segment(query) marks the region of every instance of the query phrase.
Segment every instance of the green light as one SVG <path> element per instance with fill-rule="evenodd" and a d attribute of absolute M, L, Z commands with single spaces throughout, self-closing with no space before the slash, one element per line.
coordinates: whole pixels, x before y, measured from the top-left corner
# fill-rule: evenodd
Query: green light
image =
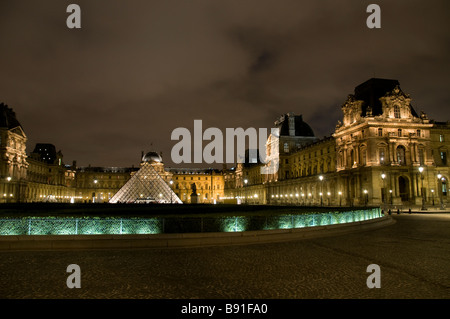
<path fill-rule="evenodd" d="M 242 217 L 233 217 L 231 218 L 224 218 L 222 221 L 222 231 L 225 232 L 242 232 L 246 230 L 247 228 L 247 222 L 246 218 Z"/>
<path fill-rule="evenodd" d="M 170 223 L 180 224 L 180 219 L 162 218 L 120 218 L 110 217 L 106 218 L 94 217 L 26 217 L 22 218 L 0 218 L 0 236 L 9 235 L 95 235 L 112 234 L 116 235 L 125 234 L 157 234 L 164 233 Z M 251 230 L 287 229 L 320 226 L 367 220 L 382 217 L 381 208 L 363 210 L 326 212 L 322 213 L 317 212 L 283 215 L 260 216 L 242 217 L 244 216 L 203 218 L 201 232 L 241 232 Z"/>

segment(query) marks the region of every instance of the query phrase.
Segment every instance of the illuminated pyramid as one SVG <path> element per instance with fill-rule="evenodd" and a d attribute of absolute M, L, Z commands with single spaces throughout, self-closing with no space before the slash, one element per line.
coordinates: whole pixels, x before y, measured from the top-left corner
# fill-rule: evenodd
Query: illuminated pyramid
<path fill-rule="evenodd" d="M 149 162 L 144 162 L 141 167 L 128 181 L 109 201 L 109 203 L 172 203 L 181 204 L 182 202 Z"/>

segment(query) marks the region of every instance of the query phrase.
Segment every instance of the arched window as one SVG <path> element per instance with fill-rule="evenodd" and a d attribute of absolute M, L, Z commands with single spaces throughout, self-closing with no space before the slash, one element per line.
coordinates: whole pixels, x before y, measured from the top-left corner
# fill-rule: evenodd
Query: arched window
<path fill-rule="evenodd" d="M 424 165 L 425 159 L 424 150 L 423 148 L 419 148 L 419 161 L 420 165 Z"/>
<path fill-rule="evenodd" d="M 385 162 L 385 149 L 383 148 L 379 148 L 379 162 L 380 164 L 384 164 Z"/>
<path fill-rule="evenodd" d="M 401 145 L 399 147 L 398 145 L 396 152 L 397 156 L 397 160 L 398 164 L 402 165 L 406 165 L 405 156 L 405 147 Z"/>
<path fill-rule="evenodd" d="M 362 165 L 366 165 L 366 150 L 367 149 L 364 148 L 360 149 L 361 157 L 361 163 Z"/>
<path fill-rule="evenodd" d="M 394 118 L 400 118 L 400 107 L 398 105 L 394 105 Z"/>

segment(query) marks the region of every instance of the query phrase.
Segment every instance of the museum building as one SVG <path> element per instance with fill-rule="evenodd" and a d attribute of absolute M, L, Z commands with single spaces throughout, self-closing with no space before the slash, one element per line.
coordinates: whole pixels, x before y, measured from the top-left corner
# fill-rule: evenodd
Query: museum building
<path fill-rule="evenodd" d="M 70 165 L 64 163 L 62 151 L 57 151 L 53 144 L 39 143 L 27 156 L 26 151 L 27 137 L 13 110 L 5 104 L 0 104 L 0 202 L 108 202 L 145 163 L 149 163 L 182 202 L 189 204 L 194 190 L 197 203 L 226 203 L 290 205 L 349 206 L 373 205 L 444 206 L 448 201 L 449 164 L 447 158 L 450 142 L 450 122 L 433 121 L 423 112 L 417 113 L 411 102 L 411 97 L 402 90 L 397 80 L 372 78 L 356 87 L 353 93 L 348 95 L 341 107 L 343 119 L 338 122 L 332 135 L 322 138 L 316 137 L 311 126 L 304 121 L 302 115 L 297 115 L 292 112 L 280 116 L 273 124 L 279 129 L 279 136 L 269 136 L 264 150 L 271 160 L 277 160 L 278 170 L 270 174 L 263 174 L 261 168 L 269 164 L 250 160 L 247 153 L 247 160 L 229 169 L 197 168 L 169 168 L 164 165 L 161 154 L 154 152 L 142 152 L 139 167 L 78 167 L 75 160 Z M 274 147 L 278 150 L 276 158 L 271 157 Z"/>

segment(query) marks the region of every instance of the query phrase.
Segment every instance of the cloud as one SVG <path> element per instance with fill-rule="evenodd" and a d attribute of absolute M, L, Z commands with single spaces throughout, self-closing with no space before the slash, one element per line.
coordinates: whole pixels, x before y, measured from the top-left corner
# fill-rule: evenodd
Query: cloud
<path fill-rule="evenodd" d="M 382 29 L 370 31 L 364 23 L 368 15 L 365 10 L 370 1 L 298 1 L 294 0 L 202 1 L 77 1 L 82 10 L 82 30 L 69 30 L 65 25 L 67 3 L 49 0 L 44 2 L 28 1 L 0 3 L 0 37 L 5 44 L 0 52 L 0 99 L 14 108 L 29 138 L 28 151 L 38 142 L 50 142 L 63 151 L 67 163 L 77 159 L 79 165 L 130 166 L 137 163 L 141 150 L 154 150 L 169 154 L 174 143 L 170 139 L 170 132 L 177 127 L 193 127 L 193 119 L 203 119 L 205 125 L 217 127 L 270 127 L 279 115 L 292 111 L 303 116 L 318 136 L 331 134 L 340 115 L 340 105 L 357 85 L 372 77 L 394 78 L 399 80 L 405 92 L 410 93 L 417 108 L 425 110 L 431 118 L 448 119 L 449 115 L 443 105 L 449 101 L 450 54 L 448 1 L 377 1 L 382 10 Z M 170 165 L 170 158 L 163 158 Z"/>

